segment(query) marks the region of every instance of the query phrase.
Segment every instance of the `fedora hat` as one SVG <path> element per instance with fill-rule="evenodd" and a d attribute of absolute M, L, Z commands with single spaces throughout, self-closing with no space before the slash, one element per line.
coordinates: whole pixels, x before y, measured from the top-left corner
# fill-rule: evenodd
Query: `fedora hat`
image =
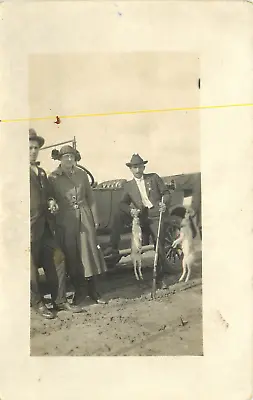
<path fill-rule="evenodd" d="M 29 131 L 29 141 L 32 141 L 33 140 L 38 142 L 40 148 L 44 145 L 45 141 L 46 140 L 42 137 L 37 135 L 36 131 L 34 130 L 36 129 L 30 128 Z"/>
<path fill-rule="evenodd" d="M 148 163 L 148 161 L 142 159 L 139 154 L 133 154 L 131 158 L 130 162 L 129 162 L 125 164 L 129 167 L 140 165 L 144 165 Z"/>

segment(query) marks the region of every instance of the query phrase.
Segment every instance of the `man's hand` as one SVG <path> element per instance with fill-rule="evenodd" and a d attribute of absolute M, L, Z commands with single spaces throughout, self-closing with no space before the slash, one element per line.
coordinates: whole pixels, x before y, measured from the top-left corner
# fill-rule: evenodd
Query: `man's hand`
<path fill-rule="evenodd" d="M 49 210 L 51 214 L 56 214 L 58 212 L 59 208 L 59 207 L 55 200 L 54 199 L 50 199 L 48 202 L 48 210 Z"/>
<path fill-rule="evenodd" d="M 164 213 L 166 210 L 166 206 L 163 202 L 159 202 L 158 206 L 160 207 L 158 209 L 160 210 L 158 211 Z"/>
<path fill-rule="evenodd" d="M 178 239 L 174 240 L 173 244 L 172 242 L 172 247 L 175 248 L 179 245 L 180 241 L 181 241 L 179 237 Z"/>
<path fill-rule="evenodd" d="M 183 241 L 183 237 L 184 237 L 183 233 L 181 232 L 179 236 L 178 238 L 177 236 L 177 240 L 176 238 L 172 244 L 172 247 L 175 248 Z"/>

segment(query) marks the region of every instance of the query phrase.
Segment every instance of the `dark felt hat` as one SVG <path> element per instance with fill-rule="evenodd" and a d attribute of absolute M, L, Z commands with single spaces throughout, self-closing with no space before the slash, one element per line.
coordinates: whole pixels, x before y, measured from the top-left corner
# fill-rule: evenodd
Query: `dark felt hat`
<path fill-rule="evenodd" d="M 148 163 L 148 161 L 142 159 L 139 154 L 133 154 L 131 159 L 130 162 L 129 162 L 125 164 L 129 167 L 141 165 L 144 165 Z"/>
<path fill-rule="evenodd" d="M 53 149 L 51 153 L 51 156 L 53 160 L 60 160 L 63 155 L 68 154 L 73 154 L 75 155 L 75 159 L 77 162 L 81 160 L 81 156 L 78 150 L 75 150 L 73 147 L 69 146 L 63 146 L 60 150 L 60 151 L 57 149 Z"/>
<path fill-rule="evenodd" d="M 77 159 L 77 152 L 73 147 L 69 145 L 66 145 L 62 147 L 59 152 L 59 159 L 64 155 L 69 154 L 73 154 Z"/>
<path fill-rule="evenodd" d="M 46 140 L 42 137 L 37 135 L 36 131 L 34 130 L 36 129 L 30 128 L 29 131 L 29 141 L 37 141 L 39 145 L 40 148 L 44 145 L 45 141 Z"/>

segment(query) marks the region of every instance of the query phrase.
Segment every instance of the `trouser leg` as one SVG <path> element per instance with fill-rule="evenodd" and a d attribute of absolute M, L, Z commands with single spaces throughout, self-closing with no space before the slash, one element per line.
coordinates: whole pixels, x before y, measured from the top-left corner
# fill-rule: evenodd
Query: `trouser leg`
<path fill-rule="evenodd" d="M 157 273 L 157 281 L 162 281 L 164 277 L 164 267 L 166 260 L 165 250 L 164 247 L 165 243 L 164 232 L 164 227 L 163 222 L 161 225 L 159 241 L 158 248 L 158 252 Z M 149 225 L 152 238 L 154 242 L 155 246 L 158 238 L 158 230 L 159 220 L 157 219 L 152 219 L 154 220 L 150 220 L 150 224 Z"/>
<path fill-rule="evenodd" d="M 35 242 L 31 242 L 30 266 L 30 300 L 31 306 L 35 307 L 39 305 L 43 300 L 42 296 L 40 292 L 39 283 L 38 263 L 40 248 L 40 243 L 41 242 L 37 241 Z"/>
<path fill-rule="evenodd" d="M 43 245 L 41 249 L 40 256 L 40 263 L 44 270 L 46 278 L 48 288 L 51 295 L 52 301 L 58 303 L 62 303 L 66 301 L 66 271 L 65 266 L 64 259 L 60 251 L 57 247 L 53 237 L 47 230 L 45 233 L 43 239 Z"/>
<path fill-rule="evenodd" d="M 54 265 L 55 265 L 58 282 L 58 289 L 57 296 L 55 302 L 57 304 L 61 304 L 66 302 L 67 301 L 66 294 L 66 277 L 67 279 L 65 261 L 63 252 L 61 251 L 59 247 L 58 247 L 54 249 Z"/>
<path fill-rule="evenodd" d="M 47 245 L 43 245 L 40 255 L 40 265 L 43 269 L 45 274 L 46 279 L 46 283 L 48 290 L 51 295 L 52 301 L 56 301 L 55 300 L 57 296 L 58 288 L 58 279 L 55 266 L 54 264 L 53 257 L 54 250 L 48 246 Z"/>
<path fill-rule="evenodd" d="M 114 217 L 110 239 L 110 245 L 114 250 L 118 250 L 120 241 L 120 236 L 123 228 L 126 224 L 131 222 L 131 218 L 130 214 L 124 211 L 120 210 L 118 210 Z"/>
<path fill-rule="evenodd" d="M 62 262 L 56 265 L 56 270 L 58 281 L 58 290 L 57 295 L 55 301 L 56 304 L 61 304 L 66 302 L 67 301 L 66 294 L 66 271 L 64 262 Z"/>
<path fill-rule="evenodd" d="M 71 254 L 66 254 L 66 264 L 69 277 L 74 288 L 75 295 L 74 298 L 77 303 L 87 296 L 87 284 L 85 278 L 84 272 L 84 268 L 81 260 L 78 248 L 76 248 L 76 252 L 72 252 Z"/>
<path fill-rule="evenodd" d="M 83 291 L 84 283 L 84 272 L 82 264 L 80 258 L 80 251 L 79 251 L 75 234 L 77 232 L 66 232 L 66 230 L 60 227 L 57 227 L 56 236 L 59 247 L 61 252 L 64 259 L 65 271 L 64 276 L 68 275 L 75 292 L 75 293 Z M 61 277 L 63 273 L 59 265 L 57 274 L 59 278 L 59 286 L 66 288 L 66 284 Z M 63 282 L 61 286 L 60 284 L 61 280 Z"/>
<path fill-rule="evenodd" d="M 95 277 L 89 277 L 91 278 L 87 279 L 87 286 L 88 296 L 92 298 L 96 297 L 97 296 L 96 283 Z"/>

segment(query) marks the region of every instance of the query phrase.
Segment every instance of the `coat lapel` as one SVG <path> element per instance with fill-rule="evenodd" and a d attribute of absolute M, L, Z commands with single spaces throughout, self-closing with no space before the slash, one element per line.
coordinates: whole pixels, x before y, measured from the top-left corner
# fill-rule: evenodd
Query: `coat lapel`
<path fill-rule="evenodd" d="M 39 187 L 40 187 L 39 180 L 38 176 L 36 174 L 30 166 L 30 178 L 31 182 Z"/>
<path fill-rule="evenodd" d="M 135 180 L 136 179 L 132 179 L 131 184 L 131 196 L 134 201 L 138 207 L 142 206 L 142 202 L 141 197 L 139 190 L 139 189 Z"/>
<path fill-rule="evenodd" d="M 143 176 L 146 190 L 147 195 L 150 200 L 150 196 L 151 190 L 150 181 L 147 175 L 144 174 Z"/>

